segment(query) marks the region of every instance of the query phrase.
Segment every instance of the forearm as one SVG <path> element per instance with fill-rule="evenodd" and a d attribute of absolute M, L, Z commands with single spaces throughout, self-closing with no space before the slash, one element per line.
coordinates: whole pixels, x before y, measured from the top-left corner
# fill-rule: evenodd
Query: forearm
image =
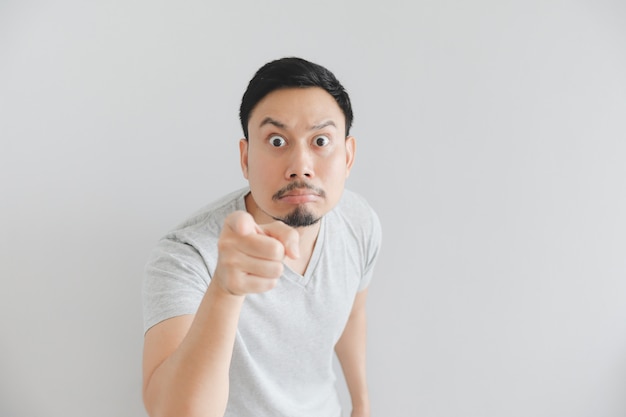
<path fill-rule="evenodd" d="M 360 301 L 357 297 L 353 311 L 347 323 L 343 333 L 335 348 L 336 353 L 342 368 L 348 389 L 351 397 L 353 410 L 353 416 L 370 416 L 370 410 L 369 395 L 368 391 L 366 373 L 366 315 L 364 302 L 365 294 L 363 294 Z"/>
<path fill-rule="evenodd" d="M 152 417 L 165 417 L 176 416 L 185 417 L 200 416 L 204 417 L 223 416 L 229 394 L 229 370 L 239 315 L 244 297 L 226 294 L 214 285 L 209 285 L 208 289 L 191 325 L 188 332 L 176 350 L 156 368 L 145 384 L 144 400 L 149 413 Z"/>

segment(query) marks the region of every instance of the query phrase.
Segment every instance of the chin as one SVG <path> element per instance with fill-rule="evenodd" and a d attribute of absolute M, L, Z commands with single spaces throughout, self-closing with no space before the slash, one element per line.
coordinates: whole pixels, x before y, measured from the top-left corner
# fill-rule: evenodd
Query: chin
<path fill-rule="evenodd" d="M 302 206 L 299 206 L 291 212 L 284 216 L 280 217 L 274 217 L 275 220 L 281 221 L 291 227 L 297 228 L 308 227 L 317 224 L 321 220 L 321 216 L 316 215 Z"/>

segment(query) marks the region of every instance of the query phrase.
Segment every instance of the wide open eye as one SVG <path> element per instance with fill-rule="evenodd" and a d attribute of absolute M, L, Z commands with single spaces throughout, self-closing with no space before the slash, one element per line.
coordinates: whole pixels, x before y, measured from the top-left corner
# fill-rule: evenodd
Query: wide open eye
<path fill-rule="evenodd" d="M 322 147 L 326 146 L 330 143 L 330 139 L 327 136 L 321 135 L 315 138 L 314 142 L 316 146 Z"/>
<path fill-rule="evenodd" d="M 272 146 L 277 147 L 281 147 L 286 145 L 286 143 L 285 139 L 280 136 L 276 135 L 269 137 L 269 142 Z"/>

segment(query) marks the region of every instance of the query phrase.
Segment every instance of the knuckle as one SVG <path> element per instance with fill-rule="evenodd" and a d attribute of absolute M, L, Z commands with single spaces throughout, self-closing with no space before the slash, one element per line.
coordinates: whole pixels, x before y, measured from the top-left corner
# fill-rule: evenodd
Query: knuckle
<path fill-rule="evenodd" d="M 274 289 L 277 285 L 278 281 L 277 277 L 272 279 L 264 279 L 260 282 L 258 284 L 255 288 L 255 292 L 262 293 L 260 292 L 265 292 Z"/>
<path fill-rule="evenodd" d="M 269 279 L 271 280 L 267 280 L 267 290 L 270 290 L 276 287 L 278 283 L 279 280 L 277 279 Z"/>
<path fill-rule="evenodd" d="M 285 254 L 284 246 L 278 241 L 274 239 L 272 239 L 272 240 L 268 242 L 268 246 L 267 251 L 269 259 L 278 260 L 282 260 Z"/>
<path fill-rule="evenodd" d="M 268 271 L 268 276 L 271 278 L 276 278 L 280 277 L 283 273 L 284 271 L 284 267 L 282 263 L 283 262 L 274 262 L 271 266 Z"/>

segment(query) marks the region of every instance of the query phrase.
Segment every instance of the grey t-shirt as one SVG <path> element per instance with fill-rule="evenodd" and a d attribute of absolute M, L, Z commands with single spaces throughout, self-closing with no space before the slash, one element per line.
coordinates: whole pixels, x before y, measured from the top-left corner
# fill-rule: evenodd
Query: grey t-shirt
<path fill-rule="evenodd" d="M 381 242 L 381 231 L 378 217 L 361 196 L 346 190 L 337 206 L 323 217 L 317 241 L 305 275 L 300 275 L 285 266 L 283 275 L 274 289 L 264 293 L 247 295 L 241 312 L 230 370 L 230 393 L 225 417 L 338 417 L 341 413 L 332 364 L 335 345 L 342 333 L 349 316 L 355 296 L 369 284 Z M 144 331 L 166 319 L 187 314 L 195 314 L 209 283 L 217 263 L 217 243 L 225 218 L 235 210 L 245 210 L 244 196 L 250 191 L 246 188 L 232 193 L 201 210 L 158 242 L 146 266 L 143 290 L 144 314 Z"/>

